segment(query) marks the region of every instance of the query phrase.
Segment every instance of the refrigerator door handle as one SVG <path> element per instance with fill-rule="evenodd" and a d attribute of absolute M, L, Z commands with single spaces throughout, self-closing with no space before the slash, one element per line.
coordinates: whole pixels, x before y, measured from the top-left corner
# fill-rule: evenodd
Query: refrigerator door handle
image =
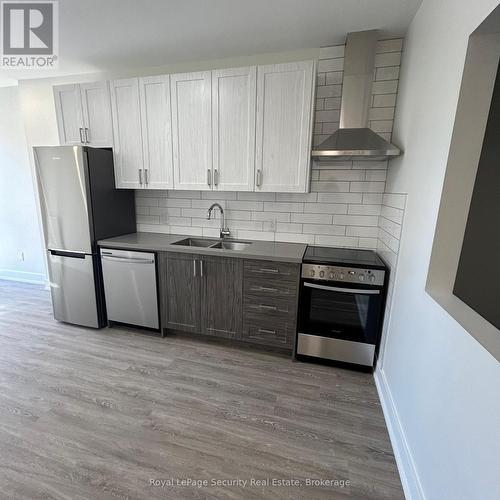
<path fill-rule="evenodd" d="M 52 255 L 56 256 L 71 257 L 75 258 L 86 259 L 85 258 L 87 254 L 84 252 L 67 250 L 59 249 L 49 249 L 49 253 Z"/>

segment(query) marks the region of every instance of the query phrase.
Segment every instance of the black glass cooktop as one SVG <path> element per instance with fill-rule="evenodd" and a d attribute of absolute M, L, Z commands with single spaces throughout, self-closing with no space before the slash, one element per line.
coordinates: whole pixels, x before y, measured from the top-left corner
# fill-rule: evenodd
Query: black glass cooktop
<path fill-rule="evenodd" d="M 360 266 L 370 268 L 378 268 L 385 269 L 385 264 L 375 251 L 370 250 L 356 249 L 308 246 L 303 258 L 303 262 L 308 263 L 354 266 Z"/>

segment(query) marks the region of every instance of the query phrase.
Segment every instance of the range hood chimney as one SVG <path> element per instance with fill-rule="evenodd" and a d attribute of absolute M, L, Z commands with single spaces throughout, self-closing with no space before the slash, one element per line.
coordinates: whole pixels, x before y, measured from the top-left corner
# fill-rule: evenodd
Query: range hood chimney
<path fill-rule="evenodd" d="M 401 150 L 368 128 L 369 112 L 371 101 L 376 47 L 378 36 L 378 30 L 370 30 L 361 32 L 349 33 L 347 37 L 344 60 L 344 70 L 339 130 L 329 137 L 318 146 L 313 147 L 312 156 L 315 160 L 354 159 L 387 159 L 401 154 Z"/>

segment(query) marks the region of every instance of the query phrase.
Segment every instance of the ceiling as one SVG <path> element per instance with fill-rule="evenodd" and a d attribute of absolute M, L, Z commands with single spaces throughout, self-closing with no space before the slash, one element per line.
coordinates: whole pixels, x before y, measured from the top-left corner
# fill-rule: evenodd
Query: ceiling
<path fill-rule="evenodd" d="M 403 35 L 422 0 L 112 0 L 59 0 L 59 68 L 55 70 L 0 70 L 0 86 L 18 79 L 46 77 L 103 71 L 115 71 L 137 67 L 160 66 L 175 63 L 206 60 L 317 47 L 343 43 L 347 32 L 379 28 L 383 37 Z"/>

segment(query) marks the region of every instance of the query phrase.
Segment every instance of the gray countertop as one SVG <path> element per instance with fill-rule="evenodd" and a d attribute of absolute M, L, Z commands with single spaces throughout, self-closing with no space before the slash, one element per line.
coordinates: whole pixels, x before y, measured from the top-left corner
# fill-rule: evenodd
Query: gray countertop
<path fill-rule="evenodd" d="M 243 240 L 252 243 L 248 247 L 243 250 L 235 250 L 215 249 L 203 247 L 196 247 L 173 245 L 173 243 L 191 236 L 170 234 L 142 232 L 128 234 L 113 238 L 99 240 L 98 244 L 102 247 L 136 250 L 161 251 L 198 254 L 251 259 L 278 261 L 296 263 L 301 263 L 303 255 L 306 249 L 307 244 L 249 240 Z M 213 238 L 192 237 L 196 239 L 215 239 Z"/>

